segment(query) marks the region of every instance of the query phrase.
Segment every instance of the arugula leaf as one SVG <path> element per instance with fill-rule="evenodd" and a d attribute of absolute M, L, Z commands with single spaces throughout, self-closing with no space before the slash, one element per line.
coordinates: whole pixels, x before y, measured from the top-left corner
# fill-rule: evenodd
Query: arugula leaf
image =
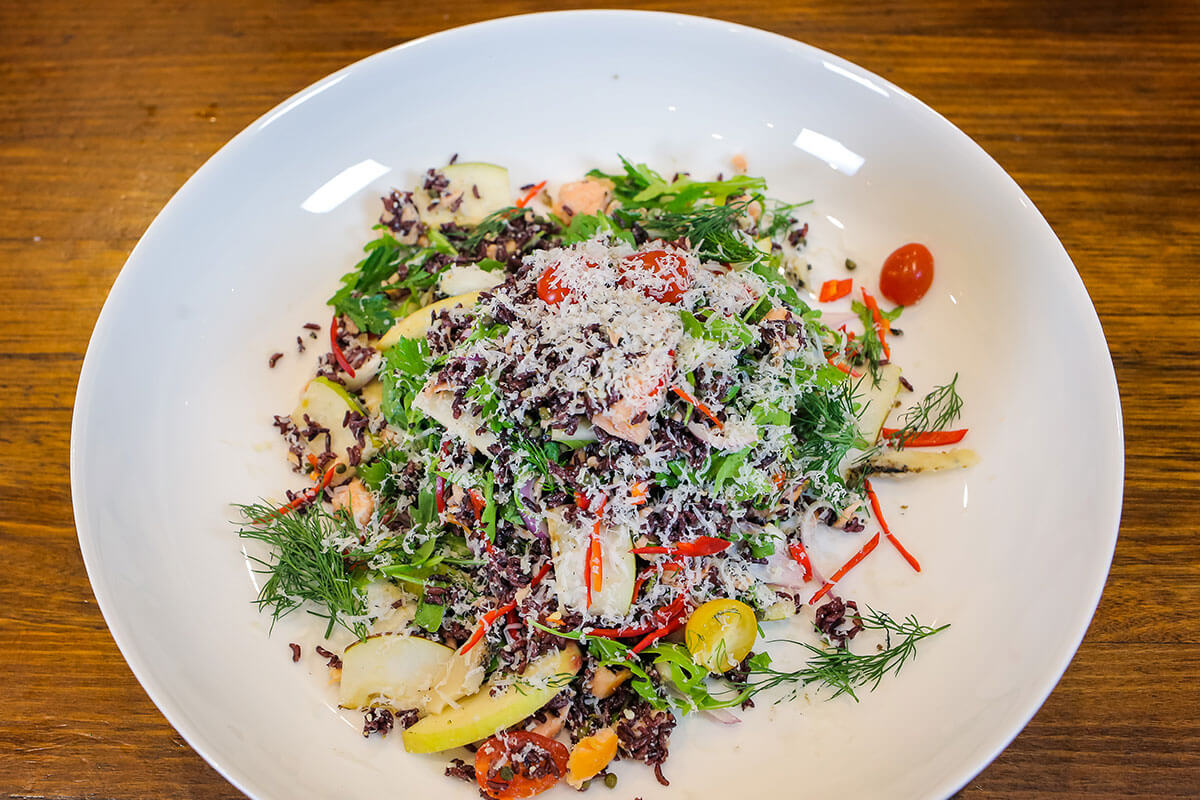
<path fill-rule="evenodd" d="M 589 176 L 607 179 L 614 184 L 614 194 L 626 208 L 654 208 L 676 213 L 691 210 L 700 199 L 712 199 L 717 206 L 723 204 L 731 197 L 765 190 L 766 184 L 763 178 L 737 175 L 726 180 L 702 182 L 695 181 L 685 174 L 678 174 L 670 181 L 643 163 L 634 164 L 623 156 L 619 156 L 624 172 L 611 174 L 594 169 L 589 172 Z"/>

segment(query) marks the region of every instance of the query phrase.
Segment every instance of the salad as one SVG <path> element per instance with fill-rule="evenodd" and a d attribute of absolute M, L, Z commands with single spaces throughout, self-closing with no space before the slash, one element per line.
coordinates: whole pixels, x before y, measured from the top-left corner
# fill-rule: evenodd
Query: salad
<path fill-rule="evenodd" d="M 614 760 L 644 761 L 663 785 L 671 732 L 683 717 L 699 712 L 730 723 L 763 692 L 776 701 L 809 685 L 853 697 L 908 662 L 918 642 L 944 629 L 861 605 L 838 591 L 842 578 L 877 547 L 894 547 L 917 572 L 921 566 L 884 521 L 870 478 L 971 466 L 971 450 L 938 450 L 962 440 L 957 374 L 925 394 L 915 392 L 891 357 L 902 309 L 920 300 L 933 279 L 933 258 L 921 244 L 905 245 L 887 259 L 877 295 L 857 283 L 850 260 L 841 276 L 809 286 L 803 206 L 769 198 L 765 180 L 739 172 L 707 181 L 661 173 L 622 158 L 617 172 L 596 171 L 548 191 L 544 181 L 512 193 L 506 168 L 458 162 L 427 171 L 413 191 L 392 191 L 365 254 L 330 299 L 331 322 L 306 324 L 297 343 L 327 345 L 293 412 L 274 418 L 294 468 L 311 482 L 282 503 L 243 504 L 240 536 L 266 544 L 254 558 L 265 577 L 257 603 L 277 619 L 297 609 L 323 618 L 325 638 L 315 651 L 328 662 L 342 708 L 362 711 L 365 735 L 394 733 L 412 753 L 449 753 L 447 774 L 475 782 L 486 798 L 529 797 L 563 781 L 578 789 L 615 782 Z M 764 641 L 778 622 L 798 615 L 811 622 L 814 641 L 778 641 L 808 657 L 797 670 L 776 667 Z M 848 561 L 823 575 L 810 553 L 815 536 L 833 533 L 862 544 Z"/>

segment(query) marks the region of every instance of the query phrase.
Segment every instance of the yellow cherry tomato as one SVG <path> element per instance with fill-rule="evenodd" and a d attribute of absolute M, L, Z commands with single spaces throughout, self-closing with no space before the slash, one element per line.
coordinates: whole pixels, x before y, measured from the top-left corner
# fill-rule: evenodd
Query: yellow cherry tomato
<path fill-rule="evenodd" d="M 731 599 L 716 599 L 704 603 L 695 610 L 687 622 L 685 630 L 685 642 L 696 663 L 707 668 L 712 672 L 725 673 L 746 658 L 753 646 L 757 636 L 757 623 L 753 609 L 744 603 Z"/>

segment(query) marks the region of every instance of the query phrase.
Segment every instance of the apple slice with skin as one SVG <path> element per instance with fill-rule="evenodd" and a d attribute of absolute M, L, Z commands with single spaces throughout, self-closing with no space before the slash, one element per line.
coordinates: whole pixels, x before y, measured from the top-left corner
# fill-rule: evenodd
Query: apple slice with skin
<path fill-rule="evenodd" d="M 475 226 L 490 214 L 513 204 L 508 169 L 497 165 L 479 162 L 463 162 L 445 166 L 438 171 L 447 179 L 448 184 L 439 202 L 432 204 L 427 192 L 419 185 L 413 192 L 422 222 L 431 227 L 438 228 L 443 224 L 452 222 L 462 226 Z"/>
<path fill-rule="evenodd" d="M 458 306 L 468 309 L 474 306 L 481 291 L 473 291 L 436 301 L 413 312 L 394 324 L 375 345 L 377 349 L 384 351 L 395 345 L 402 338 L 423 338 L 431 325 L 434 315 L 442 310 L 454 308 Z"/>
<path fill-rule="evenodd" d="M 453 648 L 421 638 L 402 635 L 379 634 L 351 644 L 344 652 L 339 691 L 339 705 L 345 708 L 362 708 L 374 701 L 383 701 L 402 711 L 424 705 L 426 696 L 446 670 L 455 653 Z"/>
<path fill-rule="evenodd" d="M 423 718 L 402 733 L 405 750 L 415 753 L 437 752 L 472 743 L 488 737 L 523 720 L 554 698 L 581 668 L 582 660 L 578 647 L 572 641 L 565 649 L 547 654 L 532 662 L 522 676 L 506 676 L 488 681 L 478 692 L 461 701 L 457 707 Z"/>
<path fill-rule="evenodd" d="M 338 704 L 345 708 L 362 708 L 374 702 L 382 702 L 398 710 L 414 709 L 438 713 L 453 701 L 478 690 L 483 678 L 482 647 L 464 655 L 447 646 L 423 638 L 398 634 L 380 634 L 352 644 L 344 651 Z"/>
<path fill-rule="evenodd" d="M 336 463 L 348 466 L 349 448 L 359 445 L 353 432 L 343 424 L 347 410 L 366 415 L 365 410 L 353 396 L 342 386 L 322 376 L 311 379 L 303 391 L 299 403 L 291 416 L 293 422 L 301 431 L 309 426 L 304 419 L 306 415 L 312 422 L 329 429 L 329 446 L 337 459 Z M 363 462 L 369 460 L 378 450 L 379 442 L 373 435 L 366 434 L 360 455 Z M 326 439 L 320 434 L 307 443 L 308 450 L 319 456 L 324 452 Z M 350 468 L 339 473 L 334 482 L 348 480 L 355 471 Z"/>

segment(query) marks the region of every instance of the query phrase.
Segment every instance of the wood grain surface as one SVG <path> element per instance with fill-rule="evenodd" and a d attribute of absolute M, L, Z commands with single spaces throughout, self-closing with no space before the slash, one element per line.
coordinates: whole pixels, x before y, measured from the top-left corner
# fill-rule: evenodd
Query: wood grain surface
<path fill-rule="evenodd" d="M 1127 476 L 1121 533 L 1106 592 L 1079 654 L 1046 704 L 1003 754 L 962 790 L 963 798 L 1155 798 L 1200 796 L 1200 445 L 1196 423 L 1200 412 L 1200 101 L 1200 5 L 1193 0 L 960 2 L 830 3 L 698 0 L 651 7 L 720 17 L 788 35 L 841 55 L 891 80 L 932 105 L 982 145 L 1026 190 L 1061 238 L 1088 287 L 1108 337 L 1121 390 L 1127 443 Z M 220 798 L 241 796 L 189 748 L 146 697 L 121 658 L 94 603 L 75 537 L 69 486 L 69 434 L 76 381 L 92 325 L 125 258 L 150 221 L 187 177 L 233 135 L 280 100 L 339 67 L 411 38 L 491 17 L 548 9 L 551 4 L 515 0 L 412 3 L 232 1 L 126 3 L 5 0 L 0 6 L 0 398 L 2 469 L 0 480 L 0 798 Z"/>

